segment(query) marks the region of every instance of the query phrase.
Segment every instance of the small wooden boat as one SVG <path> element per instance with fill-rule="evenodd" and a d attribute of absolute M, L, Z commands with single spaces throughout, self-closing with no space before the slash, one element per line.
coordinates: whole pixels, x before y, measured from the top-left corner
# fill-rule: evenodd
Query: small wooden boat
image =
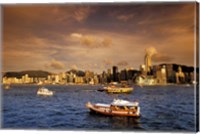
<path fill-rule="evenodd" d="M 47 88 L 41 87 L 43 88 L 39 88 L 38 92 L 37 90 L 37 95 L 50 96 L 54 95 L 53 94 L 53 91 L 49 91 Z"/>
<path fill-rule="evenodd" d="M 86 103 L 86 107 L 92 112 L 93 112 L 104 115 L 113 116 L 121 116 L 136 117 L 140 117 L 140 110 L 139 103 L 137 102 L 131 102 L 124 100 L 116 99 L 115 98 L 111 104 L 103 104 L 99 103 L 95 104 L 89 103 L 91 102 Z"/>

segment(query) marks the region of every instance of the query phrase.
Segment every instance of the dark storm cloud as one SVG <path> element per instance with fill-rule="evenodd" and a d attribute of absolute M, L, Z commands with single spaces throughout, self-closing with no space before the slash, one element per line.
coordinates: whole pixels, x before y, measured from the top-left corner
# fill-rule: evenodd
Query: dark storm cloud
<path fill-rule="evenodd" d="M 76 26 L 80 23 L 85 20 L 92 11 L 90 7 L 88 6 L 79 6 L 81 7 L 66 5 L 68 6 L 56 5 L 18 5 L 14 6 L 10 5 L 12 6 L 5 6 L 3 7 L 4 15 L 4 27 L 5 38 L 9 40 L 11 40 L 14 38 L 20 39 L 21 38 L 28 38 L 34 36 L 42 38 L 47 38 L 51 40 L 58 40 L 60 36 L 60 34 L 66 34 L 71 32 L 73 28 L 72 27 L 72 26 Z"/>
<path fill-rule="evenodd" d="M 192 20 L 189 20 L 186 18 L 189 17 L 193 20 L 193 12 L 191 12 L 193 9 L 193 4 L 181 4 L 177 3 L 173 4 L 168 4 L 164 3 L 158 4 L 153 3 L 155 4 L 132 4 L 124 6 L 122 5 L 101 5 L 97 7 L 98 10 L 94 13 L 90 15 L 90 17 L 87 22 L 89 24 L 88 28 L 96 29 L 97 28 L 101 30 L 109 30 L 117 32 L 121 31 L 122 32 L 127 34 L 134 33 L 143 35 L 147 35 L 149 36 L 155 31 L 157 35 L 161 35 L 162 28 L 170 26 L 176 27 L 175 26 L 187 25 L 191 25 Z M 183 18 L 179 18 L 181 14 L 185 14 L 187 17 Z M 185 23 L 180 23 L 181 19 Z M 158 30 L 159 27 L 161 31 Z M 95 22 L 99 22 L 100 23 L 95 23 Z M 184 21 L 187 20 L 187 22 Z"/>
<path fill-rule="evenodd" d="M 165 31 L 169 27 L 173 27 L 184 28 L 192 29 L 191 24 L 192 20 L 194 16 L 187 10 L 191 11 L 193 8 L 193 4 L 133 4 L 131 5 L 89 5 L 91 6 L 83 5 L 77 6 L 71 5 L 39 5 L 9 6 L 4 6 L 4 26 L 5 33 L 5 38 L 15 38 L 35 36 L 46 38 L 54 40 L 59 40 L 59 34 L 66 34 L 74 32 L 74 27 L 81 30 L 81 28 L 87 29 L 91 29 L 103 31 L 122 32 L 125 34 L 137 34 L 148 37 L 155 37 L 155 35 L 158 37 L 170 35 L 170 31 Z M 186 15 L 188 17 L 178 17 L 182 14 Z M 190 20 L 187 18 L 190 17 Z"/>

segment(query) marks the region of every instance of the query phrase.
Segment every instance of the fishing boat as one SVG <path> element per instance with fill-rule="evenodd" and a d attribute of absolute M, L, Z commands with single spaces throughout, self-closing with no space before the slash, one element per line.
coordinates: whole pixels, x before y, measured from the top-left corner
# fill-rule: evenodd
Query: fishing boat
<path fill-rule="evenodd" d="M 95 104 L 89 103 L 91 102 L 86 103 L 86 107 L 91 111 L 89 112 L 93 112 L 99 114 L 111 116 L 119 116 L 136 117 L 140 117 L 140 111 L 139 102 L 135 101 L 136 102 L 131 102 L 126 100 L 116 99 L 115 98 L 111 104 L 105 104 L 99 103 Z"/>
<path fill-rule="evenodd" d="M 54 95 L 53 94 L 53 91 L 49 91 L 47 88 L 41 87 L 43 88 L 39 88 L 38 92 L 37 90 L 37 95 L 50 96 Z"/>

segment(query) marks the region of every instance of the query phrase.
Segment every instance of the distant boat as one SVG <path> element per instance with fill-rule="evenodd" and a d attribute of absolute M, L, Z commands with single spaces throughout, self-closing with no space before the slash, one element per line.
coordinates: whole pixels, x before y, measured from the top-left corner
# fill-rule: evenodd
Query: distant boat
<path fill-rule="evenodd" d="M 133 87 L 131 87 L 126 84 L 122 84 L 118 85 L 119 84 L 114 84 L 112 83 L 111 85 L 103 87 L 104 88 L 96 89 L 99 91 L 106 91 L 108 93 L 129 93 L 133 91 Z"/>
<path fill-rule="evenodd" d="M 6 85 L 5 84 L 4 89 L 8 89 L 6 90 L 10 89 L 10 85 Z"/>
<path fill-rule="evenodd" d="M 140 117 L 140 111 L 139 102 L 131 102 L 126 100 L 114 99 L 112 103 L 110 104 L 103 104 L 99 103 L 95 104 L 91 104 L 90 102 L 86 103 L 86 107 L 92 112 L 99 114 L 111 116 L 123 116 L 136 117 Z"/>
<path fill-rule="evenodd" d="M 102 91 L 107 91 L 107 87 L 105 87 L 97 89 L 97 91 L 104 92 Z"/>
<path fill-rule="evenodd" d="M 38 85 L 42 85 L 43 83 L 44 82 L 40 81 L 36 84 Z"/>
<path fill-rule="evenodd" d="M 37 90 L 37 95 L 50 96 L 54 95 L 53 94 L 53 91 L 49 91 L 47 88 L 41 87 L 43 88 L 39 88 L 38 92 Z"/>
<path fill-rule="evenodd" d="M 109 93 L 129 93 L 133 91 L 133 87 L 127 87 L 129 86 L 125 87 L 119 87 L 113 86 L 109 86 L 108 88 L 107 86 L 106 92 Z"/>

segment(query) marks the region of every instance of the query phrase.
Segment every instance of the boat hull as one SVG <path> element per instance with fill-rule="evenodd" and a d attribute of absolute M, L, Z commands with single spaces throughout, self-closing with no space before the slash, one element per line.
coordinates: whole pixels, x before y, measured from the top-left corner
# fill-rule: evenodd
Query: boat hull
<path fill-rule="evenodd" d="M 52 96 L 53 94 L 53 92 L 45 93 L 41 92 L 37 92 L 37 95 L 44 96 Z"/>
<path fill-rule="evenodd" d="M 90 112 L 99 114 L 103 115 L 112 116 L 117 116 L 132 117 L 140 117 L 140 115 L 139 111 L 137 112 L 124 111 L 120 111 L 112 110 L 111 109 L 107 107 L 101 108 L 97 108 L 93 105 L 91 103 L 87 103 L 86 106 L 90 111 Z"/>
<path fill-rule="evenodd" d="M 131 93 L 133 90 L 133 88 L 109 88 L 105 91 L 108 93 Z"/>

